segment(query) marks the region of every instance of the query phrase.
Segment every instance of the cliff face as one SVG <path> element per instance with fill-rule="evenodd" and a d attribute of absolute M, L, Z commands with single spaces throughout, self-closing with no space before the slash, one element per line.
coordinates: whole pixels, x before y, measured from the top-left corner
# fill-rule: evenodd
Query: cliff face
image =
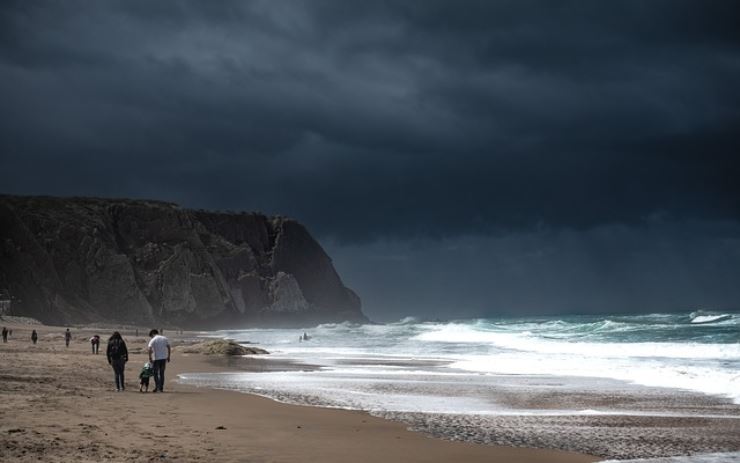
<path fill-rule="evenodd" d="M 238 214 L 185 210 L 172 203 L 131 200 L 0 196 L 0 289 L 7 289 L 13 297 L 12 314 L 31 316 L 48 323 L 69 323 L 98 321 L 147 324 L 152 323 L 196 328 L 258 325 L 294 325 L 333 321 L 365 321 L 358 297 L 342 283 L 326 253 L 302 225 L 291 219 L 244 213 Z"/>

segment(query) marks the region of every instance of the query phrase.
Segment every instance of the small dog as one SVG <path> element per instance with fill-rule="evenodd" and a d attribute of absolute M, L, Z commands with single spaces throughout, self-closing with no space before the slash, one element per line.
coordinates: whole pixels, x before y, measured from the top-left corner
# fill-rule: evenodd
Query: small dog
<path fill-rule="evenodd" d="M 140 380 L 140 392 L 148 392 L 149 382 L 150 377 L 154 376 L 153 366 L 148 362 L 146 362 L 139 376 Z"/>

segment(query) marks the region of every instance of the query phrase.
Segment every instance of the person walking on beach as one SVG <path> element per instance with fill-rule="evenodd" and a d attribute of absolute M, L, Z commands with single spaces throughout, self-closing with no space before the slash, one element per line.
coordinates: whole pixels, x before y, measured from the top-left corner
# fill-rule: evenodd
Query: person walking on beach
<path fill-rule="evenodd" d="M 65 343 L 66 347 L 69 347 L 69 344 L 71 340 L 72 336 L 70 331 L 69 328 L 67 328 L 65 334 Z"/>
<path fill-rule="evenodd" d="M 155 388 L 153 392 L 163 392 L 165 367 L 166 369 L 166 363 L 170 361 L 171 349 L 170 344 L 167 338 L 159 334 L 158 329 L 152 329 L 149 333 L 150 338 L 151 338 L 148 344 L 149 362 L 153 365 L 155 384 Z"/>
<path fill-rule="evenodd" d="M 6 327 L 3 327 L 2 330 L 2 338 L 4 343 L 7 343 L 8 333 L 8 331 Z"/>
<path fill-rule="evenodd" d="M 125 341 L 121 337 L 120 333 L 116 331 L 112 335 L 108 340 L 107 351 L 107 355 L 108 363 L 113 367 L 116 387 L 116 391 L 125 391 L 124 374 L 125 364 L 128 360 L 128 353 Z"/>
<path fill-rule="evenodd" d="M 139 375 L 140 381 L 140 392 L 148 392 L 149 384 L 150 377 L 154 376 L 154 371 L 150 362 L 146 362 Z"/>
<path fill-rule="evenodd" d="M 37 330 L 32 330 L 31 338 L 32 342 L 34 345 L 36 344 L 38 339 L 38 335 L 36 331 Z"/>
<path fill-rule="evenodd" d="M 98 354 L 99 352 L 100 336 L 96 334 L 90 339 L 93 354 Z"/>

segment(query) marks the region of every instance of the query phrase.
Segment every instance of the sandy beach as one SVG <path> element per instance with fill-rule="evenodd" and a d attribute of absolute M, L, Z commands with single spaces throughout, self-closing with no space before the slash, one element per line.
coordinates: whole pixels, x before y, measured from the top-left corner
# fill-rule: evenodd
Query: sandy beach
<path fill-rule="evenodd" d="M 740 26 L 740 0 L 663 1 L 219 0 L 0 0 L 0 437 L 0 463 L 91 462 L 416 463 L 740 463 Z M 150 390 L 138 389 L 143 369 Z"/>
<path fill-rule="evenodd" d="M 88 338 L 97 332 L 106 340 L 112 330 L 73 329 L 73 341 L 68 349 L 64 345 L 63 328 L 37 325 L 5 324 L 14 331 L 8 343 L 0 344 L 0 446 L 4 461 L 86 462 L 99 461 L 205 461 L 220 462 L 241 461 L 260 462 L 335 461 L 375 462 L 380 461 L 427 462 L 438 461 L 493 462 L 594 462 L 596 457 L 570 452 L 454 442 L 428 437 L 424 434 L 407 430 L 407 425 L 357 412 L 281 404 L 268 399 L 241 393 L 188 386 L 176 382 L 176 374 L 188 372 L 216 372 L 226 370 L 226 362 L 217 362 L 204 355 L 180 353 L 176 348 L 167 370 L 165 394 L 143 394 L 138 392 L 138 373 L 146 359 L 144 329 L 135 337 L 133 331 L 122 330 L 130 351 L 125 392 L 115 393 L 112 372 L 103 353 L 92 355 Z M 32 328 L 39 332 L 39 342 L 34 347 L 29 340 Z M 190 337 L 164 333 L 176 344 Z"/>

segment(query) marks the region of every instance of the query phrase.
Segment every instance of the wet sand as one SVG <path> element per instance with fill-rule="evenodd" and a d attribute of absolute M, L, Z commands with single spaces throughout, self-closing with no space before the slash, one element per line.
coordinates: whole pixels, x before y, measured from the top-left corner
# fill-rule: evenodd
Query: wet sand
<path fill-rule="evenodd" d="M 103 353 L 92 356 L 88 339 L 95 331 L 106 340 L 111 330 L 73 329 L 74 338 L 69 348 L 64 347 L 63 328 L 6 324 L 15 331 L 8 344 L 0 343 L 0 448 L 4 461 L 35 462 L 137 461 L 282 462 L 314 461 L 335 462 L 422 462 L 445 461 L 483 462 L 593 462 L 598 458 L 580 453 L 445 441 L 407 430 L 407 425 L 357 412 L 282 404 L 253 395 L 187 386 L 175 382 L 176 375 L 185 372 L 217 372 L 229 369 L 228 361 L 211 361 L 203 355 L 175 353 L 167 368 L 165 394 L 138 393 L 138 373 L 145 360 L 146 338 L 122 331 L 131 353 L 127 369 L 127 391 L 120 393 L 114 391 L 113 375 Z M 34 347 L 30 342 L 30 331 L 35 328 L 39 333 L 39 343 Z M 186 337 L 164 333 L 175 343 Z"/>
<path fill-rule="evenodd" d="M 350 375 L 346 377 L 338 377 L 351 382 L 348 387 L 363 396 L 380 392 L 391 397 L 422 397 L 473 398 L 481 409 L 472 413 L 441 412 L 375 411 L 373 415 L 405 423 L 413 429 L 435 437 L 455 441 L 572 451 L 613 459 L 636 459 L 740 451 L 740 406 L 725 398 L 684 390 L 646 387 L 608 379 L 521 375 L 473 375 L 436 377 L 432 374 L 415 376 L 413 381 L 399 380 L 398 376 L 378 374 L 366 384 Z M 341 407 L 346 406 L 347 397 L 334 398 L 282 387 L 282 383 L 268 381 L 252 383 L 232 374 L 220 375 L 186 374 L 180 379 L 190 384 L 256 393 L 292 404 Z M 247 371 L 306 370 L 307 366 L 268 361 L 268 356 L 257 365 L 254 360 L 231 359 L 229 371 Z M 323 379 L 332 373 L 324 372 Z"/>

